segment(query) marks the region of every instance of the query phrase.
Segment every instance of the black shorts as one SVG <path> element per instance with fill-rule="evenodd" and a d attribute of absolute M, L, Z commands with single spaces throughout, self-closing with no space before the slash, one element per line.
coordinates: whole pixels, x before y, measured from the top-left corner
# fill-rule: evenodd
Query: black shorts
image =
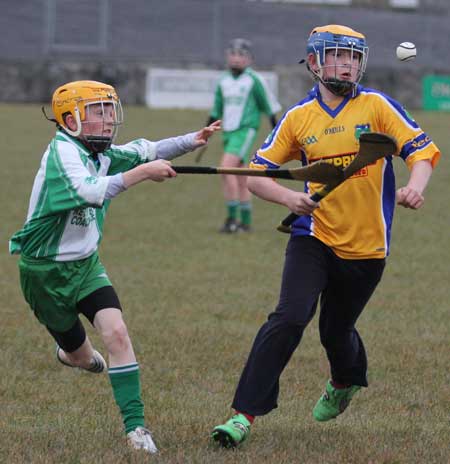
<path fill-rule="evenodd" d="M 78 302 L 77 305 L 78 313 L 83 315 L 93 324 L 95 316 L 101 310 L 107 308 L 116 308 L 122 310 L 118 296 L 112 286 L 105 286 L 96 290 Z M 78 318 L 74 325 L 68 331 L 62 332 L 58 332 L 48 327 L 46 328 L 53 337 L 58 345 L 66 352 L 71 353 L 78 349 L 84 342 L 86 338 L 86 332 L 80 319 Z"/>

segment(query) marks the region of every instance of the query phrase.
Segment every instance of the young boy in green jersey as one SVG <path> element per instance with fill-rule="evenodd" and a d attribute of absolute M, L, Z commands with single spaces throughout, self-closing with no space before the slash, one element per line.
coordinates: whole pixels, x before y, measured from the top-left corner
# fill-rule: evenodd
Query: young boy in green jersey
<path fill-rule="evenodd" d="M 169 160 L 205 145 L 212 134 L 220 128 L 220 120 L 197 132 L 154 142 L 144 139 L 139 139 L 120 146 L 113 144 L 119 126 L 123 121 L 121 104 L 114 87 L 96 81 L 75 81 L 59 87 L 53 94 L 52 105 L 57 130 L 44 155 L 33 185 L 26 223 L 10 240 L 10 253 L 21 255 L 19 262 L 21 288 L 26 299 L 37 318 L 47 329 L 57 343 L 56 358 L 66 366 L 77 367 L 92 373 L 101 373 L 108 367 L 100 353 L 94 349 L 79 318 L 80 313 L 86 317 L 100 334 L 109 358 L 108 371 L 115 399 L 121 413 L 129 443 L 133 448 L 156 454 L 157 449 L 144 422 L 144 407 L 141 397 L 139 368 L 122 314 L 120 301 L 98 256 L 97 249 L 102 236 L 104 218 L 111 199 L 123 191 L 145 180 L 160 182 L 176 176 Z"/>
<path fill-rule="evenodd" d="M 261 75 L 255 72 L 250 66 L 252 62 L 251 45 L 248 40 L 239 38 L 231 41 L 226 51 L 226 58 L 228 70 L 224 73 L 216 87 L 214 105 L 211 111 L 208 124 L 218 119 L 223 119 L 223 136 L 224 152 L 221 162 L 221 167 L 239 167 L 248 163 L 250 153 L 260 125 L 261 114 L 266 114 L 270 119 L 272 125 L 276 126 L 276 119 L 275 114 L 282 108 L 269 89 Z M 231 175 L 222 175 L 223 192 L 226 203 L 227 215 L 220 232 L 231 233 L 251 230 L 252 216 L 251 194 L 247 188 L 247 178 Z"/>

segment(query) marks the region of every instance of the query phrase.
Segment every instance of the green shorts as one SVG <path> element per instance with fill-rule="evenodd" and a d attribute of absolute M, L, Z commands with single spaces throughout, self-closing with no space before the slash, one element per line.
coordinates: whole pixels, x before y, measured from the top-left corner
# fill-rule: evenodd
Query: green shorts
<path fill-rule="evenodd" d="M 100 261 L 97 252 L 89 257 L 81 260 L 66 262 L 60 262 L 29 258 L 22 255 L 19 261 L 20 281 L 24 296 L 39 321 L 43 324 L 58 332 L 65 332 L 73 326 L 78 318 L 77 303 L 84 298 L 99 288 L 112 285 L 103 266 Z"/>
<path fill-rule="evenodd" d="M 244 128 L 229 132 L 223 132 L 224 152 L 226 153 L 235 154 L 241 159 L 244 164 L 247 164 L 249 160 L 249 155 L 255 140 L 257 133 L 256 129 L 252 128 Z"/>

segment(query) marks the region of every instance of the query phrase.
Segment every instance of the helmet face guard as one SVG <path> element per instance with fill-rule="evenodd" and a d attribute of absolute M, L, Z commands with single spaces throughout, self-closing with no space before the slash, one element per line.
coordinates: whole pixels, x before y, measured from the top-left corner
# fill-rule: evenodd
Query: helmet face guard
<path fill-rule="evenodd" d="M 98 130 L 98 134 L 84 134 L 80 139 L 95 153 L 100 153 L 110 148 L 118 133 L 119 125 L 123 123 L 123 111 L 120 101 L 102 100 L 94 102 L 86 102 L 84 108 L 86 117 L 84 121 L 81 121 L 81 126 L 88 124 L 90 119 L 89 114 L 94 105 L 98 105 L 101 112 L 101 129 Z M 110 135 L 104 136 L 106 121 L 111 119 L 107 114 L 112 114 L 112 130 Z"/>
<path fill-rule="evenodd" d="M 324 86 L 334 94 L 340 96 L 344 96 L 350 94 L 354 95 L 358 84 L 363 76 L 367 63 L 369 49 L 363 35 L 344 26 L 331 25 L 313 29 L 307 44 L 307 55 L 312 54 L 316 57 L 317 70 L 313 70 L 308 64 L 308 70 L 312 73 L 315 80 L 319 80 Z M 355 81 L 349 81 L 339 80 L 337 76 L 337 67 L 336 60 L 340 50 L 346 50 L 350 52 L 350 58 L 352 63 L 356 55 L 359 63 Z M 335 59 L 333 64 L 325 65 L 325 58 L 327 54 L 334 54 Z M 325 68 L 334 68 L 334 76 L 328 72 L 326 77 L 324 72 Z"/>
<path fill-rule="evenodd" d="M 109 85 L 94 81 L 76 81 L 59 87 L 53 94 L 52 105 L 53 112 L 58 125 L 71 136 L 79 138 L 87 147 L 95 153 L 99 153 L 108 149 L 113 142 L 117 134 L 119 125 L 123 123 L 123 113 L 121 103 L 114 88 Z M 90 113 L 94 107 L 97 108 L 95 122 L 99 127 L 94 134 L 88 134 L 84 128 L 86 124 L 92 124 Z M 66 123 L 66 118 L 68 114 L 72 115 L 77 125 L 76 130 L 71 130 Z M 111 127 L 112 123 L 112 130 L 109 135 L 104 135 L 106 126 Z"/>

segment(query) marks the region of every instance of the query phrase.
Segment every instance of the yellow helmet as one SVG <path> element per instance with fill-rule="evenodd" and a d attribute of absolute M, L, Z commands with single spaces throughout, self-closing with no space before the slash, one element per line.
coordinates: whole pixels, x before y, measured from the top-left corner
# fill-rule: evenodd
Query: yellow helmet
<path fill-rule="evenodd" d="M 319 26 L 316 27 L 311 31 L 310 36 L 316 33 L 330 33 L 335 35 L 342 36 L 355 37 L 361 39 L 365 39 L 365 36 L 361 33 L 347 26 L 334 24 L 329 24 L 331 25 Z"/>
<path fill-rule="evenodd" d="M 86 117 L 86 106 L 93 104 L 112 104 L 114 108 L 114 124 L 115 130 L 113 136 L 109 137 L 110 141 L 109 146 L 117 132 L 117 126 L 123 122 L 123 115 L 120 100 L 114 88 L 110 85 L 95 81 L 83 80 L 68 83 L 57 88 L 53 94 L 52 101 L 52 108 L 56 121 L 66 132 L 75 137 L 80 135 L 82 127 L 82 122 Z M 70 113 L 77 123 L 77 129 L 74 131 L 68 128 L 65 121 L 65 116 Z"/>

